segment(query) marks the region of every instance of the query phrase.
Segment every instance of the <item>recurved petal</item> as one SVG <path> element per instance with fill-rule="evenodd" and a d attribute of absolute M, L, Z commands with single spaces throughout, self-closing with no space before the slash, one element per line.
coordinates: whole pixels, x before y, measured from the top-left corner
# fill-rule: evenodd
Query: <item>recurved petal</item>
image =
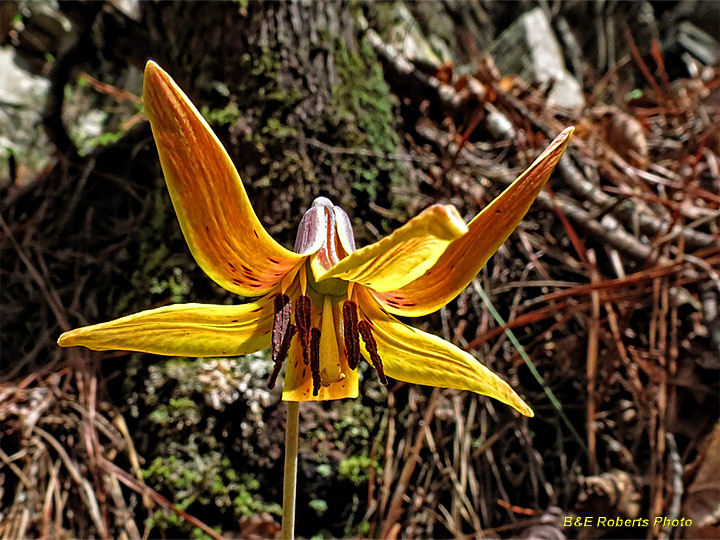
<path fill-rule="evenodd" d="M 198 357 L 231 356 L 248 354 L 270 346 L 273 320 L 273 304 L 271 294 L 255 302 L 241 305 L 218 305 L 186 304 L 167 306 L 134 314 L 108 322 L 80 328 L 62 334 L 57 342 L 61 347 L 83 346 L 93 350 L 129 350 L 164 355 Z"/>
<path fill-rule="evenodd" d="M 509 405 L 525 416 L 533 417 L 534 413 L 509 385 L 469 354 L 442 339 L 404 324 L 382 310 L 367 291 L 358 290 L 357 294 L 362 316 L 372 324 L 372 331 L 386 375 L 401 381 L 444 388 L 453 388 L 470 391 L 489 396 Z M 369 355 L 363 343 L 362 347 L 367 359 Z"/>
<path fill-rule="evenodd" d="M 151 124 L 167 186 L 185 238 L 194 257 L 206 274 L 227 290 L 246 296 L 260 296 L 276 285 L 282 277 L 300 262 L 303 257 L 284 248 L 270 237 L 258 219 L 249 201 L 238 173 L 219 140 L 191 102 L 170 77 L 156 63 L 149 61 L 145 68 L 143 98 L 146 112 Z"/>
<path fill-rule="evenodd" d="M 376 291 L 388 291 L 398 289 L 409 283 L 420 276 L 437 261 L 449 244 L 466 233 L 467 227 L 453 205 L 438 205 L 429 207 L 388 236 L 377 242 L 357 250 L 350 254 L 329 270 L 315 275 L 317 281 L 333 277 L 355 282 L 369 287 Z M 320 267 L 313 265 L 314 273 Z"/>
<path fill-rule="evenodd" d="M 491 257 L 512 233 L 527 212 L 530 206 L 545 185 L 551 173 L 565 151 L 574 129 L 570 127 L 563 131 L 522 175 L 476 216 L 468 225 L 468 233 L 454 240 L 437 261 L 426 273 L 404 286 L 390 292 L 381 292 L 375 295 L 389 312 L 404 316 L 420 316 L 432 313 L 455 298 L 472 280 Z"/>

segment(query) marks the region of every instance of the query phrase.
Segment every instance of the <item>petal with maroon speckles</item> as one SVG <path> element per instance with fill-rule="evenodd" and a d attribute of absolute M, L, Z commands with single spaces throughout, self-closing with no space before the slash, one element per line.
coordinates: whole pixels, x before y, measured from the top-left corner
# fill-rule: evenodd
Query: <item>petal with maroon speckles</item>
<path fill-rule="evenodd" d="M 303 261 L 304 257 L 281 246 L 267 233 L 254 212 L 237 171 L 221 143 L 192 103 L 166 72 L 150 60 L 145 69 L 143 92 L 143 103 L 152 128 L 166 182 L 183 234 L 195 259 L 206 274 L 225 289 L 244 296 L 260 296 L 276 286 L 282 278 Z"/>

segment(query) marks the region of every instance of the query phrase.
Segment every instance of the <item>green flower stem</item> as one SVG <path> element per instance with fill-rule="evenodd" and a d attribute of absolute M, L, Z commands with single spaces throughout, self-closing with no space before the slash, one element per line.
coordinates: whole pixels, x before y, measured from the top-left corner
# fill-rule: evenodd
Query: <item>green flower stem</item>
<path fill-rule="evenodd" d="M 294 526 L 297 472 L 298 444 L 299 410 L 299 402 L 288 401 L 287 406 L 286 435 L 285 446 L 284 476 L 283 493 L 283 505 L 281 539 L 286 540 L 294 540 Z"/>

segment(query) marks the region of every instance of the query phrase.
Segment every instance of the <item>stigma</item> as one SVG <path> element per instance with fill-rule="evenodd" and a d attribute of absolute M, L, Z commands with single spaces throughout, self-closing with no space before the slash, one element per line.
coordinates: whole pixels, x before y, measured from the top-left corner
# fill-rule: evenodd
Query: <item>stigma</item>
<path fill-rule="evenodd" d="M 314 200 L 312 207 L 306 211 L 299 225 L 294 248 L 294 252 L 304 255 L 314 255 L 311 259 L 312 264 L 318 264 L 323 270 L 329 270 L 341 260 L 356 249 L 354 233 L 350 219 L 347 214 L 341 207 L 333 205 L 331 201 L 325 197 L 319 197 Z"/>

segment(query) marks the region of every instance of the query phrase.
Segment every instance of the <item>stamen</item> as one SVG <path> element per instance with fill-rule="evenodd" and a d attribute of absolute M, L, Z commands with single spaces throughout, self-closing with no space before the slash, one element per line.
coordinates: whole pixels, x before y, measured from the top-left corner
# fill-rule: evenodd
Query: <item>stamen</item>
<path fill-rule="evenodd" d="M 269 389 L 274 388 L 283 363 L 287 357 L 288 352 L 292 338 L 296 331 L 295 325 L 290 324 L 292 311 L 289 297 L 285 294 L 277 293 L 274 299 L 274 318 L 272 332 L 272 357 L 275 365 L 267 385 Z"/>
<path fill-rule="evenodd" d="M 360 358 L 360 351 L 357 307 L 356 303 L 348 300 L 343 303 L 343 334 L 346 353 L 349 367 L 354 370 L 358 367 Z"/>
<path fill-rule="evenodd" d="M 358 330 L 365 344 L 366 349 L 371 358 L 371 362 L 377 373 L 381 383 L 387 386 L 388 380 L 384 373 L 382 362 L 379 355 L 376 342 L 372 334 L 370 325 L 367 321 L 363 320 L 358 323 Z"/>
<path fill-rule="evenodd" d="M 307 296 L 301 295 L 296 299 L 295 314 L 295 320 L 297 328 L 299 341 L 301 346 L 302 354 L 305 365 L 310 362 L 310 336 L 311 326 L 312 300 Z"/>
<path fill-rule="evenodd" d="M 311 332 L 310 347 L 310 368 L 312 377 L 313 389 L 313 395 L 317 397 L 321 384 L 320 367 L 319 363 L 320 359 L 320 339 L 321 333 L 318 328 L 312 328 Z"/>

